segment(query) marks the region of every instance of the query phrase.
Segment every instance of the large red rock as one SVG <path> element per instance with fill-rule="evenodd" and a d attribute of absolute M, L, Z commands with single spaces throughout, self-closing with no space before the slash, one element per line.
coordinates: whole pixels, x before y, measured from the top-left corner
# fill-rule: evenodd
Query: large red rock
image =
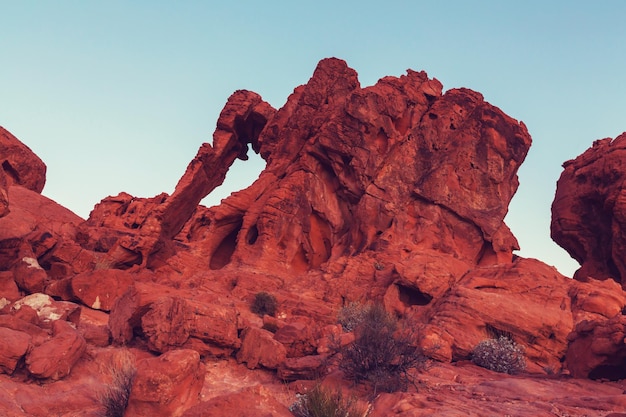
<path fill-rule="evenodd" d="M 216 208 L 198 212 L 187 234 L 192 241 L 199 240 L 212 269 L 220 269 L 229 264 L 247 264 L 270 271 L 283 267 L 296 273 L 318 268 L 327 262 L 369 251 L 386 252 L 436 250 L 474 265 L 480 262 L 509 262 L 517 243 L 503 221 L 509 202 L 517 187 L 517 170 L 530 146 L 530 138 L 524 126 L 484 101 L 481 95 L 467 89 L 451 90 L 442 96 L 442 84 L 423 73 L 411 71 L 399 78 L 386 77 L 372 87 L 360 88 L 356 73 L 340 59 L 322 60 L 308 84 L 296 89 L 284 107 L 269 120 L 258 139 L 261 156 L 267 161 L 267 167 L 251 187 L 233 195 Z"/>
<path fill-rule="evenodd" d="M 245 363 L 249 369 L 254 369 L 260 366 L 269 369 L 276 369 L 286 359 L 287 353 L 285 346 L 280 342 L 275 340 L 273 334 L 267 330 L 251 327 L 244 329 L 241 335 L 241 347 L 237 354 L 237 358 L 238 362 Z"/>
<path fill-rule="evenodd" d="M 40 345 L 33 348 L 26 356 L 26 366 L 30 374 L 37 378 L 57 380 L 63 378 L 69 374 L 73 366 L 81 357 L 85 351 L 86 347 L 86 342 L 74 327 L 65 321 L 58 320 L 53 323 L 53 337 L 49 340 Z"/>
<path fill-rule="evenodd" d="M 36 154 L 30 149 L 4 128 L 0 126 L 0 166 L 5 175 L 8 185 L 19 185 L 24 187 L 37 193 L 41 193 L 44 187 L 46 178 L 46 166 Z"/>
<path fill-rule="evenodd" d="M 74 303 L 62 301 L 57 301 L 45 294 L 39 293 L 35 293 L 19 299 L 11 306 L 12 310 L 17 311 L 27 308 L 32 309 L 36 314 L 38 321 L 45 324 L 61 320 L 68 321 L 77 326 L 80 319 L 81 307 Z"/>
<path fill-rule="evenodd" d="M 162 352 L 183 346 L 190 339 L 196 339 L 201 342 L 229 352 L 240 346 L 237 329 L 237 314 L 234 307 L 216 298 L 207 302 L 202 295 L 196 297 L 190 292 L 153 284 L 136 283 L 124 294 L 116 300 L 110 315 L 109 324 L 114 342 L 123 344 L 132 340 L 136 330 L 140 329 L 152 350 Z"/>
<path fill-rule="evenodd" d="M 91 271 L 82 273 L 71 278 L 71 287 L 73 295 L 84 304 L 94 309 L 106 311 L 110 311 L 113 304 L 116 299 L 127 291 L 129 287 L 134 281 L 133 276 L 127 271 L 115 269 L 98 269 Z"/>
<path fill-rule="evenodd" d="M 196 404 L 204 381 L 205 367 L 200 361 L 200 356 L 196 351 L 183 349 L 169 351 L 156 358 L 142 359 L 137 364 L 137 373 L 133 385 L 126 414 L 138 417 L 174 417 L 181 416 L 185 410 Z"/>
<path fill-rule="evenodd" d="M 567 366 L 573 376 L 580 378 L 605 379 L 615 380 L 626 379 L 626 316 L 617 315 L 609 319 L 580 322 L 569 336 L 570 345 L 567 352 Z"/>
<path fill-rule="evenodd" d="M 429 306 L 416 308 L 427 308 L 428 326 L 422 336 L 436 340 L 437 349 L 449 349 L 453 359 L 468 359 L 476 345 L 484 339 L 506 335 L 525 348 L 529 371 L 541 372 L 545 369 L 560 369 L 562 360 L 567 350 L 567 337 L 573 326 L 570 297 L 568 293 L 568 279 L 553 268 L 535 260 L 521 258 L 509 265 L 497 265 L 477 268 L 467 273 L 450 291 Z"/>
<path fill-rule="evenodd" d="M 31 337 L 26 333 L 10 329 L 4 327 L 0 327 L 0 371 L 10 374 L 15 371 L 18 363 L 25 355 L 31 343 Z"/>
<path fill-rule="evenodd" d="M 626 177 L 626 132 L 614 139 L 609 138 L 595 141 L 592 147 L 576 158 L 563 164 L 564 169 L 558 182 L 556 194 L 552 206 L 551 234 L 553 239 L 581 264 L 581 268 L 573 275 L 576 279 L 585 280 L 589 277 L 601 280 L 612 278 L 626 287 L 626 215 L 626 189 L 623 184 Z"/>

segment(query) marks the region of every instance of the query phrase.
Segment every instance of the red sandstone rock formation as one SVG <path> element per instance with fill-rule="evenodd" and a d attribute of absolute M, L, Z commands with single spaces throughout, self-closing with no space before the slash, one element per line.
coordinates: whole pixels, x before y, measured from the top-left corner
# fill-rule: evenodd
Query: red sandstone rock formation
<path fill-rule="evenodd" d="M 415 343 L 436 361 L 419 376 L 424 391 L 379 396 L 371 415 L 484 415 L 489 412 L 516 415 L 567 414 L 601 415 L 626 409 L 622 386 L 569 381 L 558 375 L 563 372 L 579 377 L 616 379 L 623 376 L 625 292 L 609 276 L 621 283 L 619 194 L 605 178 L 620 179 L 618 157 L 622 140 L 602 143 L 567 165 L 557 193 L 553 230 L 584 265 L 574 282 L 539 261 L 512 257 L 518 243 L 503 221 L 518 184 L 516 173 L 532 142 L 525 127 L 469 89 L 443 91 L 440 82 L 410 69 L 403 77 L 385 77 L 373 86 L 361 89 L 355 71 L 336 58 L 321 61 L 308 83 L 295 89 L 283 108 L 275 110 L 254 93 L 240 90 L 230 97 L 218 121 L 212 145 L 203 144 L 172 193 L 141 199 L 124 193 L 101 200 L 86 222 L 39 194 L 45 179 L 45 168 L 34 154 L 3 129 L 0 140 L 0 308 L 0 378 L 8 393 L 0 392 L 0 414 L 20 416 L 73 415 L 101 416 L 103 406 L 93 394 L 109 383 L 110 359 L 125 344 L 137 358 L 137 375 L 132 388 L 128 415 L 287 415 L 294 391 L 303 392 L 315 377 L 346 386 L 337 367 L 337 350 L 355 340 L 336 323 L 337 310 L 351 302 L 380 302 L 415 331 Z M 504 376 L 466 364 L 476 343 L 495 334 L 505 334 L 524 346 L 532 378 Z M 235 158 L 245 159 L 249 145 L 265 159 L 267 167 L 249 188 L 237 192 L 212 209 L 197 204 L 222 182 Z M 277 298 L 276 317 L 257 317 L 249 308 L 257 292 L 268 291 Z M 588 228 L 583 224 L 598 207 L 610 214 Z M 19 380 L 36 377 L 45 387 L 24 386 Z M 602 398 L 590 401 L 572 399 L 593 392 Z M 603 158 L 611 162 L 599 169 L 591 166 Z M 582 186 L 566 182 L 571 174 Z"/>
<path fill-rule="evenodd" d="M 556 195 L 552 207 L 552 219 L 551 230 L 553 239 L 582 265 L 573 278 L 581 281 L 594 283 L 591 292 L 575 290 L 578 309 L 597 314 L 588 315 L 578 322 L 572 333 L 568 336 L 569 346 L 567 353 L 568 366 L 573 375 L 580 377 L 605 378 L 626 378 L 626 342 L 624 335 L 626 329 L 623 314 L 625 302 L 624 294 L 613 281 L 626 288 L 626 264 L 624 260 L 626 252 L 626 203 L 624 182 L 626 175 L 626 133 L 614 139 L 609 138 L 595 141 L 592 147 L 576 158 L 563 164 L 564 170 L 558 182 Z M 602 284 L 595 280 L 608 280 Z"/>
<path fill-rule="evenodd" d="M 610 278 L 620 283 L 626 288 L 626 261 L 624 257 L 626 250 L 626 189 L 623 184 L 626 179 L 626 132 L 614 139 L 609 138 L 595 141 L 592 147 L 578 157 L 563 164 L 564 170 L 558 182 L 556 195 L 552 207 L 552 219 L 551 228 L 552 238 L 580 263 L 581 267 L 575 274 L 575 279 L 584 280 L 590 277 L 603 280 Z"/>

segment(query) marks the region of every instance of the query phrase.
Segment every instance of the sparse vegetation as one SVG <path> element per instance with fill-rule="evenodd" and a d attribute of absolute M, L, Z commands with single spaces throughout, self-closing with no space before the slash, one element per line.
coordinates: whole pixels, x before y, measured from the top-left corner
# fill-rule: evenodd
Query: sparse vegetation
<path fill-rule="evenodd" d="M 119 354 L 114 357 L 110 365 L 111 383 L 105 387 L 105 390 L 99 394 L 98 398 L 104 409 L 102 417 L 123 417 L 128 404 L 133 383 L 136 373 L 136 368 L 134 362 L 134 356 L 127 350 L 122 350 Z"/>
<path fill-rule="evenodd" d="M 290 411 L 297 417 L 365 417 L 369 412 L 369 407 L 358 405 L 355 397 L 345 397 L 340 389 L 335 389 L 327 388 L 318 384 L 307 393 L 303 395 L 297 395 L 297 401 L 290 406 Z"/>
<path fill-rule="evenodd" d="M 511 338 L 504 336 L 485 340 L 479 343 L 474 349 L 472 356 L 472 360 L 476 365 L 498 372 L 512 374 L 518 373 L 524 371 L 526 367 L 526 363 L 524 355 L 524 347 L 515 343 Z"/>
<path fill-rule="evenodd" d="M 337 323 L 341 324 L 343 330 L 349 332 L 354 330 L 363 320 L 368 309 L 358 302 L 352 302 L 341 308 L 338 314 L 337 319 Z"/>
<path fill-rule="evenodd" d="M 255 295 L 254 300 L 251 306 L 251 311 L 256 314 L 262 317 L 263 315 L 275 316 L 278 304 L 276 299 L 273 295 L 266 292 L 260 292 Z"/>
<path fill-rule="evenodd" d="M 378 391 L 392 392 L 405 391 L 412 380 L 409 371 L 413 369 L 420 369 L 425 363 L 425 358 L 420 349 L 413 345 L 413 333 L 406 328 L 401 327 L 396 317 L 388 313 L 382 305 L 376 304 L 364 307 L 363 318 L 357 325 L 355 329 L 355 342 L 343 349 L 340 367 L 345 373 L 347 377 L 352 379 L 356 382 L 368 381 L 373 385 L 374 393 Z"/>

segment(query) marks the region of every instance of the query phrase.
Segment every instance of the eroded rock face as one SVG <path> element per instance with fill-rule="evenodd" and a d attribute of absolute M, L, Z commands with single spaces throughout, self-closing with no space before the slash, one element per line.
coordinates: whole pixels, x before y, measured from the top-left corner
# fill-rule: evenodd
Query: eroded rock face
<path fill-rule="evenodd" d="M 559 370 L 567 348 L 566 338 L 573 326 L 570 297 L 568 293 L 568 279 L 560 274 L 555 269 L 535 260 L 519 259 L 511 265 L 498 265 L 476 268 L 464 276 L 451 291 L 434 303 L 427 314 L 429 318 L 421 336 L 437 340 L 437 348 L 452 355 L 451 359 L 462 359 L 469 358 L 475 346 L 483 340 L 506 335 L 524 347 L 529 367 L 539 372 L 546 368 Z"/>
<path fill-rule="evenodd" d="M 613 279 L 625 286 L 626 272 L 626 195 L 626 133 L 614 139 L 609 138 L 595 141 L 592 147 L 576 158 L 563 164 L 564 170 L 557 184 L 557 190 L 552 207 L 552 219 L 551 228 L 552 238 L 580 263 L 582 267 L 574 274 L 576 279 L 585 280 L 589 277 L 602 280 Z"/>
<path fill-rule="evenodd" d="M 330 59 L 321 61 L 308 84 L 296 89 L 286 104 L 265 126 L 258 139 L 260 153 L 267 162 L 267 168 L 250 188 L 233 195 L 217 208 L 198 212 L 186 235 L 209 253 L 211 269 L 220 269 L 229 264 L 249 264 L 272 271 L 279 267 L 304 273 L 343 256 L 354 256 L 366 251 L 435 250 L 472 264 L 509 262 L 517 243 L 503 221 L 509 202 L 517 187 L 517 169 L 524 159 L 531 141 L 525 127 L 484 101 L 481 95 L 466 89 L 451 90 L 442 95 L 441 83 L 422 72 L 409 71 L 405 77 L 385 77 L 372 87 L 360 88 L 356 73 L 341 60 Z"/>
<path fill-rule="evenodd" d="M 5 179 L 7 185 L 19 185 L 24 187 L 37 193 L 41 193 L 45 184 L 46 166 L 35 153 L 4 128 L 0 126 L 0 163 Z"/>

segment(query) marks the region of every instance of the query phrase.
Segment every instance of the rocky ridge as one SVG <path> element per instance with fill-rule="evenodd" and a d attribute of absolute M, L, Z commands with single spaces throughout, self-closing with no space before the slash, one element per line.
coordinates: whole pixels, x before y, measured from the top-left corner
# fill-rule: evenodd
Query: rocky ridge
<path fill-rule="evenodd" d="M 279 111 L 253 92 L 238 90 L 229 99 L 219 117 L 212 144 L 203 144 L 172 193 L 142 199 L 123 193 L 103 199 L 85 221 L 42 195 L 46 168 L 36 155 L 3 128 L 0 132 L 0 373 L 0 409 L 7 415 L 98 415 L 102 408 L 95 394 L 109 384 L 117 355 L 130 350 L 138 368 L 126 416 L 291 415 L 286 406 L 316 378 L 348 387 L 336 365 L 336 343 L 347 344 L 354 338 L 335 322 L 339 309 L 352 303 L 379 302 L 416 331 L 415 345 L 429 353 L 431 363 L 408 393 L 381 394 L 372 400 L 372 415 L 605 415 L 626 410 L 626 358 L 621 226 L 622 137 L 600 141 L 578 158 L 565 163 L 553 207 L 552 236 L 583 265 L 572 281 L 541 261 L 516 257 L 517 241 L 503 221 L 518 185 L 517 172 L 532 142 L 526 127 L 466 88 L 447 90 L 423 72 L 408 71 L 402 77 L 384 77 L 375 86 L 361 88 L 356 72 L 339 59 L 322 59 L 308 83 L 297 88 Z M 525 347 L 528 369 L 525 375 L 510 376 L 489 372 L 468 362 L 475 345 L 494 334 L 505 334 Z M 250 147 L 268 163 L 256 182 L 209 209 L 198 205 L 201 199 L 222 183 L 235 158 L 245 159 Z M 276 316 L 257 317 L 249 306 L 260 290 L 273 294 L 279 303 Z"/>

